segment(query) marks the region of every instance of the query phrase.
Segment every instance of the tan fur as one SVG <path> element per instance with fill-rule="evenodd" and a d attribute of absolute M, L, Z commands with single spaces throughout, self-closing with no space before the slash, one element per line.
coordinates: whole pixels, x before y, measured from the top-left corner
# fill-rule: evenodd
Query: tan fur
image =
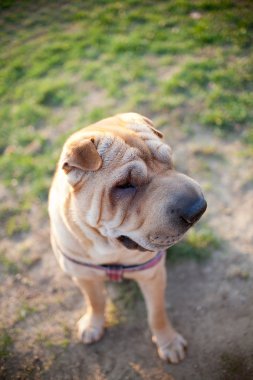
<path fill-rule="evenodd" d="M 120 263 L 126 265 L 139 264 L 147 261 L 156 255 L 157 251 L 172 245 L 180 239 L 185 231 L 173 222 L 173 206 L 177 193 L 183 188 L 188 192 L 202 193 L 199 187 L 192 179 L 174 171 L 170 147 L 162 141 L 162 134 L 156 130 L 150 120 L 138 114 L 130 113 L 108 118 L 75 133 L 65 143 L 51 188 L 49 200 L 49 211 L 51 222 L 51 235 L 52 247 L 62 269 L 72 277 L 86 297 L 87 311 L 79 322 L 79 336 L 86 344 L 99 340 L 103 333 L 105 296 L 104 285 L 106 277 L 104 272 L 77 265 L 65 258 L 62 253 L 79 260 L 96 264 Z M 183 359 L 186 342 L 172 327 L 165 312 L 164 295 L 166 280 L 164 260 L 157 265 L 145 271 L 128 273 L 124 277 L 136 280 L 141 288 L 147 304 L 149 324 L 161 358 L 173 362 L 177 362 Z M 147 250 L 128 250 L 116 239 L 123 234 Z M 117 186 L 124 185 L 126 181 L 133 183 L 137 190 L 133 197 L 123 195 Z"/>

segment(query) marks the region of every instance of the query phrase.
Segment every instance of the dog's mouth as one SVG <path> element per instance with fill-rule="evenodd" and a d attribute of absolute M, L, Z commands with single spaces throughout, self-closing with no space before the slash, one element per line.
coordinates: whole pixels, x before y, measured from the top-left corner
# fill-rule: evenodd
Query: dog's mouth
<path fill-rule="evenodd" d="M 162 240 L 158 241 L 157 242 L 155 238 L 152 242 L 152 247 L 154 244 L 154 249 L 150 248 L 149 249 L 142 246 L 133 240 L 128 237 L 124 235 L 119 236 L 117 239 L 124 247 L 131 250 L 148 251 L 152 252 L 161 249 L 168 249 L 182 239 L 182 238 L 184 234 L 182 233 L 177 235 L 170 237 L 169 241 L 168 239 L 161 241 Z"/>
<path fill-rule="evenodd" d="M 149 250 L 143 247 L 128 237 L 123 235 L 122 235 L 117 238 L 117 239 L 122 245 L 128 249 L 134 250 L 145 251 L 149 251 Z"/>

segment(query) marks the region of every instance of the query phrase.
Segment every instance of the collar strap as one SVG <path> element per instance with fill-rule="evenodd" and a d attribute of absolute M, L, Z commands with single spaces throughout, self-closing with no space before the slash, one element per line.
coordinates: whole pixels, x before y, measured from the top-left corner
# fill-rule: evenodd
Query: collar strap
<path fill-rule="evenodd" d="M 132 272 L 141 271 L 152 268 L 153 267 L 160 262 L 160 261 L 163 257 L 165 253 L 165 251 L 159 251 L 153 258 L 146 262 L 141 264 L 135 265 L 108 264 L 100 265 L 99 265 L 88 263 L 83 262 L 68 256 L 63 252 L 61 250 L 61 253 L 65 258 L 74 263 L 78 265 L 80 265 L 94 269 L 101 270 L 105 271 L 107 276 L 109 280 L 118 282 L 122 281 L 124 273 L 127 272 Z"/>

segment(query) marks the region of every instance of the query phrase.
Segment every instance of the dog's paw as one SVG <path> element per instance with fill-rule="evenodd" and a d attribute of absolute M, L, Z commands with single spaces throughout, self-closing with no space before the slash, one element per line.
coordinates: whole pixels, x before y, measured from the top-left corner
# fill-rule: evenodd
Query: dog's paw
<path fill-rule="evenodd" d="M 187 342 L 180 334 L 176 333 L 175 334 L 172 339 L 170 339 L 165 343 L 161 345 L 158 344 L 157 340 L 154 336 L 153 338 L 153 342 L 157 343 L 158 354 L 161 359 L 167 361 L 169 361 L 174 364 L 178 363 L 184 359 L 185 355 L 185 351 L 187 347 Z"/>
<path fill-rule="evenodd" d="M 78 336 L 81 341 L 86 344 L 89 344 L 94 343 L 101 339 L 103 335 L 104 331 L 104 319 L 103 317 L 97 318 L 91 316 L 87 314 L 85 314 L 78 322 Z"/>

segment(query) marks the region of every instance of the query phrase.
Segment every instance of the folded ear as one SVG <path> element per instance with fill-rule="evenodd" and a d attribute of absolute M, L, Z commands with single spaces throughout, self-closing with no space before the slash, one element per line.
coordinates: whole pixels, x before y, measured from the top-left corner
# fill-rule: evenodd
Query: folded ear
<path fill-rule="evenodd" d="M 73 141 L 66 145 L 63 154 L 61 161 L 61 166 L 65 173 L 68 174 L 68 178 L 69 182 L 73 185 L 79 181 L 84 173 L 84 171 L 97 171 L 102 165 L 102 160 L 97 151 L 96 147 L 94 143 L 94 138 L 85 138 L 85 139 Z"/>
<path fill-rule="evenodd" d="M 155 135 L 156 135 L 160 138 L 163 138 L 163 134 L 161 132 L 154 128 L 153 122 L 149 119 L 147 117 L 143 116 L 144 121 L 146 122 Z"/>

